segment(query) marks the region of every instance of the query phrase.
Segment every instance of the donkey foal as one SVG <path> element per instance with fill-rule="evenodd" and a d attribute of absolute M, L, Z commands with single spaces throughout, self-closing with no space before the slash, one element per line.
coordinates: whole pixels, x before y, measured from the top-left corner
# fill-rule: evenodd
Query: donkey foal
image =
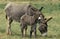
<path fill-rule="evenodd" d="M 40 22 L 38 30 L 40 31 L 42 36 L 47 36 L 47 29 L 48 27 L 47 22 L 53 18 L 51 17 L 47 19 L 40 19 Z"/>

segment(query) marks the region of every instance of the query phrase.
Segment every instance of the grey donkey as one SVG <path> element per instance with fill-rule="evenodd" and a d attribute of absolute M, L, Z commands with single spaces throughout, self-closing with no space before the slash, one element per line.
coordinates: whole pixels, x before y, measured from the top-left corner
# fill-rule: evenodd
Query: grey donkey
<path fill-rule="evenodd" d="M 26 12 L 29 16 L 33 16 L 35 14 L 36 11 L 38 15 L 39 13 L 42 15 L 41 11 L 43 7 L 41 9 L 38 10 L 38 9 L 32 6 L 31 4 L 16 4 L 16 3 L 11 2 L 6 5 L 6 7 L 5 6 L 6 18 L 8 22 L 8 26 L 7 26 L 7 29 L 6 32 L 7 32 L 7 34 L 12 34 L 12 32 L 11 32 L 11 23 L 13 22 L 14 19 L 15 21 L 20 23 L 20 18 L 21 18 L 21 16 L 23 16 Z M 37 10 L 37 11 L 34 10 Z M 38 11 L 38 12 L 37 12 Z"/>

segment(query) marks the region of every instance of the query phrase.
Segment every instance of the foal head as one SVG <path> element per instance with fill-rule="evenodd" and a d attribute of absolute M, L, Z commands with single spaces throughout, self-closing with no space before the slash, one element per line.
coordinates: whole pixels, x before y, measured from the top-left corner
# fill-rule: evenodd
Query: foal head
<path fill-rule="evenodd" d="M 53 18 L 51 17 L 47 19 L 46 18 L 42 19 L 40 19 L 40 22 L 38 30 L 40 31 L 42 36 L 47 36 L 47 29 L 48 27 L 47 22 Z"/>

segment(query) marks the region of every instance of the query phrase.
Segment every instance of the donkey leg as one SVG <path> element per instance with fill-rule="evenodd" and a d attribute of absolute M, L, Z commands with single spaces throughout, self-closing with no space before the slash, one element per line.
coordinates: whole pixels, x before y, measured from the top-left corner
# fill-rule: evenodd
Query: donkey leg
<path fill-rule="evenodd" d="M 34 30 L 34 34 L 36 38 L 36 26 L 33 27 L 35 27 Z"/>
<path fill-rule="evenodd" d="M 32 29 L 30 32 L 30 39 L 32 36 Z"/>
<path fill-rule="evenodd" d="M 21 28 L 22 38 L 23 36 L 23 30 L 24 30 L 22 26 Z"/>
<path fill-rule="evenodd" d="M 27 25 L 25 28 L 25 37 L 27 34 Z"/>
<path fill-rule="evenodd" d="M 30 35 L 30 39 L 32 37 L 33 27 L 34 26 L 31 26 Z"/>
<path fill-rule="evenodd" d="M 34 24 L 33 27 L 34 36 L 36 37 L 36 24 Z"/>
<path fill-rule="evenodd" d="M 30 36 L 31 38 L 33 31 L 34 33 L 35 38 L 36 36 L 36 24 L 33 24 L 31 27 Z"/>
<path fill-rule="evenodd" d="M 21 28 L 22 38 L 24 35 L 24 30 L 25 26 L 21 26 Z"/>
<path fill-rule="evenodd" d="M 11 24 L 13 20 L 12 19 L 8 17 L 8 21 L 7 32 L 6 30 L 7 34 L 11 35 L 12 34 L 11 31 Z"/>

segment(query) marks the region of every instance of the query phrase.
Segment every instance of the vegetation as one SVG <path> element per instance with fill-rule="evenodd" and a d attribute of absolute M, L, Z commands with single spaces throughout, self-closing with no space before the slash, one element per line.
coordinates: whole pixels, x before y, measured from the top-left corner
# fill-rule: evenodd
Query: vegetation
<path fill-rule="evenodd" d="M 37 38 L 36 39 L 60 39 L 60 1 L 59 0 L 41 0 L 41 1 L 36 1 L 35 2 L 30 0 L 29 2 L 31 1 L 31 3 L 35 7 L 39 9 L 42 5 L 45 8 L 42 10 L 42 13 L 45 15 L 45 17 L 47 17 L 47 18 L 51 16 L 54 18 L 50 21 L 48 22 L 48 36 L 47 37 L 42 37 L 39 31 L 38 31 L 38 29 L 37 29 Z M 30 26 L 28 27 L 28 30 L 27 30 L 27 36 L 26 37 L 24 37 L 23 38 L 21 37 L 20 26 L 19 23 L 14 21 L 14 22 L 12 23 L 12 26 L 11 29 L 12 29 L 12 32 L 13 34 L 12 35 L 6 35 L 5 31 L 6 32 L 6 27 L 7 27 L 7 20 L 5 19 L 5 12 L 4 12 L 4 8 L 7 2 L 8 4 L 9 0 L 6 1 L 6 0 L 3 0 L 2 1 L 0 0 L 0 39 L 31 39 L 29 37 Z M 20 3 L 20 1 L 19 0 L 15 0 L 13 2 L 17 2 L 17 3 Z M 33 35 L 32 39 L 35 39 Z M 28 2 L 27 0 L 25 1 Z M 37 27 L 37 28 L 39 28 Z M 11 0 L 10 1 L 11 1 Z M 23 0 L 24 1 L 24 0 Z M 38 25 L 39 26 L 39 25 Z"/>

